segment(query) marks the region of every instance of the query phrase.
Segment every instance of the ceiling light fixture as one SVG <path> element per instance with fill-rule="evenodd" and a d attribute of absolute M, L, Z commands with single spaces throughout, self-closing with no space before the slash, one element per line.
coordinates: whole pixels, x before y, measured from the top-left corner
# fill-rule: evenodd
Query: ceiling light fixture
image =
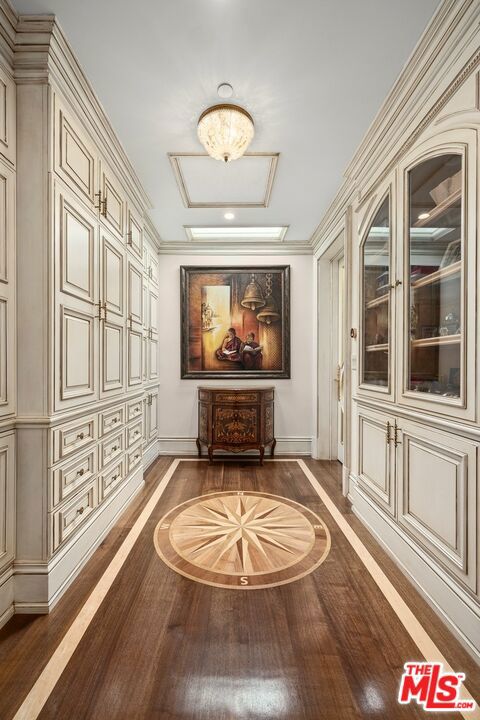
<path fill-rule="evenodd" d="M 254 125 L 253 120 L 249 113 L 239 106 L 228 104 L 221 104 L 209 108 L 200 115 L 197 131 L 199 139 L 207 152 L 212 158 L 228 162 L 237 159 L 243 156 L 254 136 Z"/>
<path fill-rule="evenodd" d="M 236 217 L 235 216 L 233 212 L 227 212 L 224 214 L 224 218 L 227 220 L 232 220 Z"/>

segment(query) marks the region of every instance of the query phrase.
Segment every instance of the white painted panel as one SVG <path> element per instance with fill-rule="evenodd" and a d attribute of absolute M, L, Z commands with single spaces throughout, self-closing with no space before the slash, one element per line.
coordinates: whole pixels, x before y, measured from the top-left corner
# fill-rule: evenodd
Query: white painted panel
<path fill-rule="evenodd" d="M 61 310 L 62 322 L 61 341 L 61 355 L 62 399 L 90 395 L 94 393 L 94 360 L 93 356 L 94 348 L 94 318 L 90 315 L 74 309 L 63 306 Z"/>
<path fill-rule="evenodd" d="M 245 156 L 240 162 L 230 163 L 212 162 L 209 157 L 197 156 L 195 157 L 180 157 L 180 165 L 185 185 L 191 203 L 263 203 L 271 166 L 271 157 L 265 157 Z"/>
<path fill-rule="evenodd" d="M 103 352 L 102 363 L 102 390 L 104 394 L 115 390 L 121 390 L 123 386 L 123 326 L 108 322 L 103 322 L 103 339 L 102 348 Z"/>
<path fill-rule="evenodd" d="M 8 241 L 9 237 L 8 232 L 8 214 L 11 210 L 7 205 L 7 177 L 0 173 L 0 282 L 8 282 Z"/>
<path fill-rule="evenodd" d="M 4 406 L 8 404 L 8 352 L 7 354 L 9 340 L 8 335 L 8 314 L 7 309 L 9 300 L 0 297 L 0 406 Z"/>
<path fill-rule="evenodd" d="M 113 239 L 111 240 L 102 232 L 102 268 L 101 272 L 102 282 L 102 297 L 106 305 L 107 312 L 122 316 L 124 312 L 124 256 L 122 250 Z"/>
<path fill-rule="evenodd" d="M 143 313 L 142 309 L 143 299 L 143 274 L 141 269 L 135 264 L 129 261 L 128 266 L 128 280 L 127 284 L 128 290 L 128 316 L 133 322 L 142 324 L 143 320 Z"/>
<path fill-rule="evenodd" d="M 94 299 L 94 236 L 95 230 L 93 226 L 81 217 L 64 199 L 62 205 L 62 224 L 61 237 L 62 273 L 61 290 L 74 296 L 93 303 Z"/>

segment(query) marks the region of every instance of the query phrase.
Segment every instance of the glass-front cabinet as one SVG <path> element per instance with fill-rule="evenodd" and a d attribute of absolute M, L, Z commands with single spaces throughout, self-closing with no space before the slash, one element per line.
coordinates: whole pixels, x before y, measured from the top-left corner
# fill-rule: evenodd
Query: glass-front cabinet
<path fill-rule="evenodd" d="M 463 159 L 461 154 L 448 153 L 428 158 L 408 171 L 408 300 L 409 322 L 407 378 L 407 390 L 447 398 L 460 398 L 463 379 L 462 357 L 464 309 L 463 289 L 464 267 L 463 204 Z"/>
<path fill-rule="evenodd" d="M 477 141 L 475 132 L 467 129 L 444 132 L 418 145 L 397 169 L 398 188 L 380 196 L 359 238 L 359 292 L 360 296 L 358 394 L 373 397 L 383 392 L 385 399 L 427 411 L 470 419 L 475 418 L 476 268 Z"/>
<path fill-rule="evenodd" d="M 361 385 L 374 387 L 388 392 L 390 385 L 390 358 L 391 354 L 390 337 L 391 251 L 390 192 L 382 201 L 369 226 L 361 246 L 362 288 L 362 334 L 360 371 L 361 375 Z"/>

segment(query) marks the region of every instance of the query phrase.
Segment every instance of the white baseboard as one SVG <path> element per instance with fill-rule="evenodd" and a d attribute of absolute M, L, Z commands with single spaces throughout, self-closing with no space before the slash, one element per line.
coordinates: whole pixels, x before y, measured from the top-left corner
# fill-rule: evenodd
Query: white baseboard
<path fill-rule="evenodd" d="M 155 439 L 144 451 L 143 456 L 143 468 L 145 472 L 148 468 L 156 459 L 160 453 L 160 447 L 159 440 Z"/>
<path fill-rule="evenodd" d="M 367 528 L 429 604 L 441 618 L 475 660 L 480 663 L 480 606 L 478 602 L 411 540 L 360 488 L 355 477 L 351 475 L 349 482 L 349 498 L 352 503 L 353 512 Z"/>
<path fill-rule="evenodd" d="M 158 441 L 160 455 L 171 455 L 176 456 L 189 455 L 197 455 L 196 438 L 186 437 L 160 437 Z M 275 453 L 280 455 L 311 456 L 312 441 L 312 437 L 287 437 L 285 438 L 277 438 L 277 443 Z M 246 451 L 252 454 L 258 454 L 258 451 Z M 267 447 L 266 453 L 270 452 Z"/>

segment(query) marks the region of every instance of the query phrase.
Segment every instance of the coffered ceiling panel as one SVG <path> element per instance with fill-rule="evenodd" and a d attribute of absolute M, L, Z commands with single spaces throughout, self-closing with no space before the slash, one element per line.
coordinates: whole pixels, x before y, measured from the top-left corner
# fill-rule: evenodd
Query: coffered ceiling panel
<path fill-rule="evenodd" d="M 214 160 L 207 155 L 193 154 L 171 154 L 169 156 L 174 174 L 184 205 L 189 208 L 238 208 L 236 207 L 264 208 L 268 207 L 275 176 L 278 154 L 247 154 L 239 160 L 231 163 L 224 163 Z"/>
<path fill-rule="evenodd" d="M 244 107 L 255 120 L 255 136 L 249 148 L 250 152 L 273 151 L 282 153 L 268 206 L 236 207 L 234 223 L 240 226 L 289 226 L 288 240 L 303 242 L 310 238 L 341 183 L 344 170 L 439 3 L 433 0 L 140 0 L 12 0 L 17 10 L 23 13 L 54 12 L 154 204 L 151 216 L 165 242 L 185 242 L 184 226 L 227 225 L 223 202 L 259 200 L 264 187 L 265 172 L 239 160 L 224 169 L 219 161 L 188 162 L 184 167 L 190 199 L 201 206 L 187 207 L 181 197 L 168 155 L 172 151 L 191 154 L 204 152 L 196 133 L 197 119 L 204 109 L 219 102 L 217 87 L 222 82 L 232 83 L 234 94 L 230 101 Z M 206 201 L 218 207 L 202 207 Z"/>

